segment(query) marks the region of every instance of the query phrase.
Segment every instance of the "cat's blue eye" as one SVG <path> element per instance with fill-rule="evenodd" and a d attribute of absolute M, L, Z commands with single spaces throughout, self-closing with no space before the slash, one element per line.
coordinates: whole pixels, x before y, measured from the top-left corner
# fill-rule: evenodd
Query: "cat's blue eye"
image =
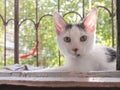
<path fill-rule="evenodd" d="M 71 42 L 71 38 L 69 37 L 64 37 L 64 41 L 68 43 Z"/>
<path fill-rule="evenodd" d="M 84 35 L 80 37 L 80 41 L 83 42 L 87 40 L 87 36 L 85 35 Z"/>

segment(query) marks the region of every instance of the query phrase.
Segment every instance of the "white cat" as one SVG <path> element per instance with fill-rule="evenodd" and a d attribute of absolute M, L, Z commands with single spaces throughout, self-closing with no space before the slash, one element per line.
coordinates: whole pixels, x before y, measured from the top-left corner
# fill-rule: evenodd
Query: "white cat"
<path fill-rule="evenodd" d="M 54 13 L 53 18 L 55 28 L 57 39 L 57 43 L 60 50 L 63 55 L 64 55 L 65 59 L 65 65 L 60 67 L 47 69 L 41 70 L 44 71 L 62 71 L 79 72 L 97 71 L 110 70 L 115 70 L 116 55 L 116 51 L 113 49 L 106 47 L 102 47 L 95 44 L 95 35 L 97 20 L 97 8 L 94 8 L 85 18 L 82 23 L 74 24 L 68 24 L 64 19 L 64 18 L 57 13 Z"/>

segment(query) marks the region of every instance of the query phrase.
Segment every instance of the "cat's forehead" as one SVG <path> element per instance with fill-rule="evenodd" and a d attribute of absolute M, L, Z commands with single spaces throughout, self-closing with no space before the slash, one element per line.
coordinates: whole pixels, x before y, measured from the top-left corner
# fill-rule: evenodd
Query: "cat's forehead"
<path fill-rule="evenodd" d="M 82 24 L 67 24 L 65 28 L 65 29 L 67 32 L 68 33 L 71 35 L 73 34 L 74 35 L 79 35 L 83 33 L 85 33 L 84 26 L 83 28 Z"/>
<path fill-rule="evenodd" d="M 83 30 L 84 30 L 84 26 L 83 23 L 79 23 L 81 24 L 67 24 L 65 28 L 66 30 L 70 30 L 74 28 L 74 29 Z"/>

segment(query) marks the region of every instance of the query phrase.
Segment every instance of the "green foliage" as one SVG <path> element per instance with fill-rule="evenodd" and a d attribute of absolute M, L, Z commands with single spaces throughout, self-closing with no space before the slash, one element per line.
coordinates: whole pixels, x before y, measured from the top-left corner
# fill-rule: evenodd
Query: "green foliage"
<path fill-rule="evenodd" d="M 19 30 L 19 51 L 20 55 L 28 54 L 32 51 L 35 46 L 36 40 L 36 31 L 34 23 L 38 22 L 41 17 L 44 17 L 40 20 L 39 24 L 38 33 L 38 40 L 41 40 L 41 44 L 40 42 L 38 49 L 39 50 L 38 52 L 39 58 L 38 56 L 39 64 L 39 65 L 52 66 L 58 66 L 59 64 L 59 59 L 58 48 L 56 44 L 56 35 L 55 35 L 53 23 L 52 18 L 51 16 L 43 16 L 47 14 L 48 14 L 52 15 L 54 12 L 59 11 L 61 15 L 65 15 L 64 17 L 68 23 L 77 23 L 81 22 L 81 19 L 78 14 L 74 13 L 73 14 L 74 11 L 80 14 L 83 18 L 82 0 L 59 0 L 61 2 L 59 3 L 60 7 L 58 11 L 58 0 L 42 0 L 38 0 L 38 16 L 36 21 L 36 0 L 18 0 L 20 1 L 19 6 L 19 20 L 21 24 Z M 112 40 L 111 19 L 108 13 L 105 9 L 101 8 L 102 9 L 99 9 L 98 18 L 97 33 L 96 38 L 97 36 L 97 43 L 101 45 L 112 46 Z M 6 20 L 15 18 L 14 17 L 14 0 L 6 0 L 7 2 Z M 111 12 L 111 2 L 107 0 L 90 0 L 92 1 L 91 5 L 92 7 L 99 6 L 101 5 L 107 7 Z M 36 57 L 33 56 L 26 59 L 20 59 L 20 63 L 23 64 L 28 64 L 36 66 Z M 0 45 L 4 43 L 4 37 L 3 39 L 4 33 L 4 29 L 2 20 L 0 18 Z M 0 66 L 3 66 L 4 60 L 3 62 L 4 47 L 2 46 L 0 46 Z M 14 29 L 13 22 L 9 22 L 7 26 L 7 32 L 14 32 Z M 87 15 L 90 9 L 88 0 L 84 0 L 85 4 L 85 15 Z M 0 11 L 0 15 L 4 16 L 4 0 L 1 0 L 0 3 L 1 7 Z M 13 64 L 13 56 L 11 57 L 7 57 L 7 65 L 9 65 Z M 65 64 L 64 63 L 64 58 L 61 54 L 61 65 Z M 10 37 L 12 42 L 14 42 L 14 35 L 13 35 Z M 21 22 L 26 19 L 26 18 L 30 20 L 27 20 L 22 23 Z M 71 11 L 73 11 L 73 12 L 66 14 L 67 13 Z"/>

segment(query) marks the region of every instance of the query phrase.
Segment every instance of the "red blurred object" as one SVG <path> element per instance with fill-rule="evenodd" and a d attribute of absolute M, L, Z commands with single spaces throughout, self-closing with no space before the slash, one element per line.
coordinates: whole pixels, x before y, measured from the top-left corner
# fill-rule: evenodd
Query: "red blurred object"
<path fill-rule="evenodd" d="M 21 55 L 20 57 L 21 59 L 25 59 L 31 56 L 34 56 L 37 50 L 39 41 L 38 40 L 35 46 L 32 51 L 33 52 L 27 53 L 29 54 Z"/>

